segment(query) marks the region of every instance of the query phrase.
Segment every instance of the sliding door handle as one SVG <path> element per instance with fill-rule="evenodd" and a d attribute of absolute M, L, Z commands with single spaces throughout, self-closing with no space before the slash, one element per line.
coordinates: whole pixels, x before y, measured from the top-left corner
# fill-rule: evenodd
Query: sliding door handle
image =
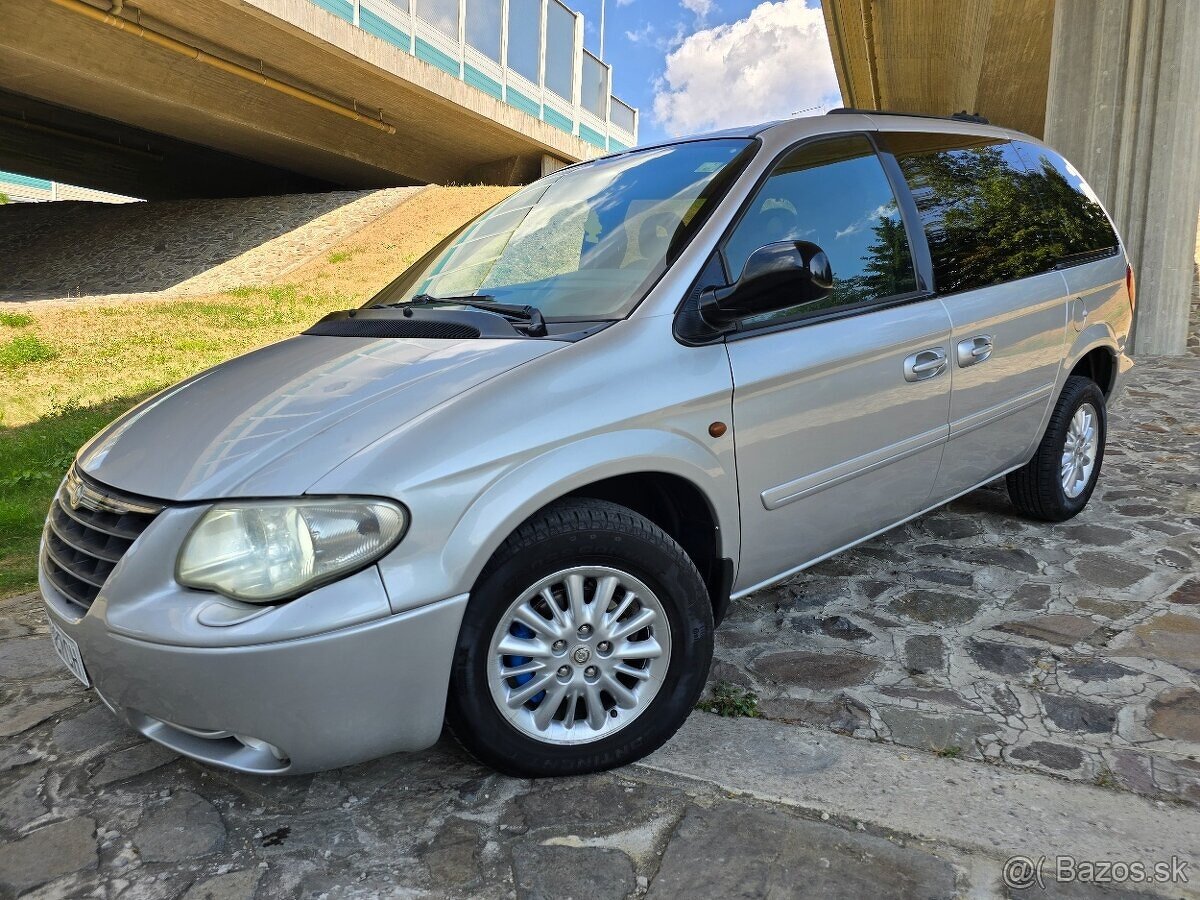
<path fill-rule="evenodd" d="M 981 335 L 959 342 L 956 349 L 957 362 L 959 367 L 966 367 L 983 362 L 989 358 L 993 350 L 993 338 L 989 335 Z"/>
<path fill-rule="evenodd" d="M 905 380 L 911 382 L 924 380 L 935 377 L 945 370 L 947 361 L 946 352 L 941 348 L 929 348 L 905 358 L 903 367 Z"/>

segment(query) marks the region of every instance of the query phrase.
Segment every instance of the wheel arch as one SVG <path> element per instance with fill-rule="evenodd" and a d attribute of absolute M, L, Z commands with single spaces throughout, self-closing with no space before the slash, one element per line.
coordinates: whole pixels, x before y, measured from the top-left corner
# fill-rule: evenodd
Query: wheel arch
<path fill-rule="evenodd" d="M 1074 363 L 1067 373 L 1067 377 L 1078 375 L 1087 377 L 1098 385 L 1107 400 L 1112 394 L 1118 370 L 1117 351 L 1115 347 L 1103 342 L 1094 345 L 1077 356 Z"/>
<path fill-rule="evenodd" d="M 621 432 L 595 436 L 554 449 L 513 469 L 480 494 L 460 520 L 442 552 L 445 571 L 459 573 L 464 591 L 469 590 L 508 536 L 525 521 L 564 497 L 587 497 L 619 503 L 639 513 L 671 535 L 692 558 L 708 587 L 716 619 L 725 612 L 740 547 L 735 472 L 727 471 L 712 451 L 681 435 L 663 432 Z M 628 456 L 629 446 L 641 446 L 645 452 Z"/>

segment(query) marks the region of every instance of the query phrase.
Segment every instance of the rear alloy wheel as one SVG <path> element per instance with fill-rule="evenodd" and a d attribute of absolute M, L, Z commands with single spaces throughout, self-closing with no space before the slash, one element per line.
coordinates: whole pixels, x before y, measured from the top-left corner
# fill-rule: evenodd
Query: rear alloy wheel
<path fill-rule="evenodd" d="M 474 756 L 504 773 L 527 777 L 583 774 L 627 764 L 655 750 L 678 729 L 692 709 L 704 685 L 711 660 L 713 622 L 710 598 L 693 561 L 671 537 L 633 510 L 605 501 L 580 498 L 561 501 L 524 523 L 500 548 L 472 591 L 457 644 L 447 715 L 452 731 Z"/>
<path fill-rule="evenodd" d="M 1024 466 L 1007 477 L 1008 490 L 1013 504 L 1023 513 L 1034 518 L 1055 522 L 1071 518 L 1079 513 L 1088 502 L 1098 480 L 1105 447 L 1107 422 L 1105 398 L 1099 387 L 1090 379 L 1080 376 L 1071 376 L 1067 380 L 1052 413 L 1045 433 L 1032 459 Z"/>

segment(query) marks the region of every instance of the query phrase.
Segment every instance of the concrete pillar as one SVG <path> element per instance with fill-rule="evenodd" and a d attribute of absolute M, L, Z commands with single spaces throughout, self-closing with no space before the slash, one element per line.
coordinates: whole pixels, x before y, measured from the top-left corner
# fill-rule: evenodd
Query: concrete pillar
<path fill-rule="evenodd" d="M 1045 141 L 1066 155 L 1081 171 L 1116 220 L 1138 275 L 1138 308 L 1133 341 L 1136 355 L 1185 353 L 1200 195 L 1200 15 L 1198 0 L 1056 0 L 1045 132 Z"/>

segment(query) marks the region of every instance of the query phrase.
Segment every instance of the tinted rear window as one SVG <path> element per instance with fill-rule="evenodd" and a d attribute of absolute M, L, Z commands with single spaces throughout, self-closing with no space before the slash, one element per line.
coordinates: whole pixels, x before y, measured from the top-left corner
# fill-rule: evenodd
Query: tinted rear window
<path fill-rule="evenodd" d="M 894 153 L 913 195 L 931 251 L 936 289 L 940 293 L 955 293 L 1030 276 L 1052 269 L 1063 257 L 1063 246 L 1048 238 L 1063 231 L 1061 211 L 1044 202 L 1043 183 L 1050 176 L 1029 170 L 1012 141 L 967 135 L 896 132 L 885 135 L 887 146 Z"/>
<path fill-rule="evenodd" d="M 1118 238 L 1098 199 L 1079 173 L 1060 155 L 1048 148 L 1016 140 L 1015 145 L 1029 169 L 1038 178 L 1045 204 L 1058 214 L 1052 219 L 1045 239 L 1052 244 L 1064 263 L 1080 262 L 1115 252 L 1118 246 Z"/>

